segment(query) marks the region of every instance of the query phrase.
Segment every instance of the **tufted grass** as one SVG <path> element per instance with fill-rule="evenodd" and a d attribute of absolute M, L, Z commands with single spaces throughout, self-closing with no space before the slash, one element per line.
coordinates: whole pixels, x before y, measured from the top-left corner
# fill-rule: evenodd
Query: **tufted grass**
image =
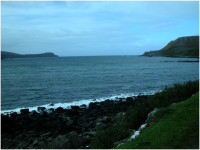
<path fill-rule="evenodd" d="M 195 142 L 199 141 L 199 93 L 198 91 L 195 95 L 185 101 L 182 102 L 171 106 L 166 108 L 162 108 L 157 111 L 154 115 L 154 118 L 156 122 L 151 122 L 151 125 L 147 128 L 142 131 L 141 135 L 140 135 L 134 140 L 119 146 L 120 147 L 115 147 L 115 149 L 184 149 L 193 148 L 192 146 Z"/>

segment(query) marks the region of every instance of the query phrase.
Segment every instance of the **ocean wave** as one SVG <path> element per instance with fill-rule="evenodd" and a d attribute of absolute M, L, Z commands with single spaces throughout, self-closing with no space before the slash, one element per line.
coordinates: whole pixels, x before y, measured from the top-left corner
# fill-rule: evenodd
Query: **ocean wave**
<path fill-rule="evenodd" d="M 21 109 L 26 109 L 28 108 L 30 112 L 33 111 L 37 111 L 39 113 L 37 110 L 38 107 L 45 107 L 47 110 L 52 108 L 55 109 L 59 107 L 61 107 L 65 109 L 71 109 L 71 106 L 80 106 L 84 104 L 86 105 L 86 109 L 87 107 L 88 109 L 89 103 L 94 102 L 99 102 L 107 100 L 107 99 L 117 101 L 121 99 L 126 99 L 128 97 L 132 97 L 140 95 L 153 95 L 157 92 L 159 92 L 162 90 L 157 90 L 159 91 L 142 92 L 126 93 L 121 93 L 104 97 L 99 98 L 95 99 L 90 99 L 75 101 L 64 103 L 56 103 L 52 105 L 54 106 L 49 106 L 53 103 L 50 103 L 43 105 L 31 107 L 25 107 L 17 108 L 10 110 L 1 110 L 1 114 L 9 114 L 13 112 L 17 112 L 19 115 Z"/>

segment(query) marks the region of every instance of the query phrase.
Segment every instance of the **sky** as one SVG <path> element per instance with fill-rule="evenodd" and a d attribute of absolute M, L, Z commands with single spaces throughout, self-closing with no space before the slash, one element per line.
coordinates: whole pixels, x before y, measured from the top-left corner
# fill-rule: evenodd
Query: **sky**
<path fill-rule="evenodd" d="M 11 52 L 21 54 L 36 54 L 48 52 L 52 52 L 57 55 L 62 56 L 91 56 L 114 55 L 142 55 L 145 51 L 160 50 L 171 41 L 184 36 L 195 36 L 199 35 L 199 1 L 1 1 L 1 51 Z"/>

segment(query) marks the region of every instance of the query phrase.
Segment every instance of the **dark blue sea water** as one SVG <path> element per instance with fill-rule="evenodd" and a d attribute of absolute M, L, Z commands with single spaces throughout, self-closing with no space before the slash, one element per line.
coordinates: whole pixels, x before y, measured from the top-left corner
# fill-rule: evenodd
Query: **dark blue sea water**
<path fill-rule="evenodd" d="M 198 60 L 194 58 L 180 58 L 158 57 L 125 56 L 124 56 L 93 56 L 89 57 L 69 57 L 47 58 L 19 58 L 4 60 L 1 61 L 1 112 L 15 111 L 19 112 L 20 108 L 28 107 L 31 111 L 37 108 L 37 106 L 56 107 L 70 108 L 71 105 L 75 105 L 88 104 L 95 99 L 97 101 L 101 101 L 107 99 L 114 99 L 117 97 L 125 97 L 137 95 L 140 93 L 149 94 L 163 89 L 167 86 L 171 86 L 175 83 L 179 82 L 182 83 L 191 80 L 195 80 L 199 78 L 199 63 L 175 62 L 179 60 Z M 49 106 L 53 102 L 55 106 Z M 165 61 L 176 61 L 174 62 L 163 62 Z"/>

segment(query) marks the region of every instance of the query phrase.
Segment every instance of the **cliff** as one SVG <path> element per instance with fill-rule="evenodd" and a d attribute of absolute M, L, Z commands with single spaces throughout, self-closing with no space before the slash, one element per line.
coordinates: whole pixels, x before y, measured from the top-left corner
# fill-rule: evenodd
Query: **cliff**
<path fill-rule="evenodd" d="M 25 58 L 40 57 L 58 57 L 60 56 L 53 54 L 55 53 L 48 52 L 40 54 L 27 54 L 23 55 L 9 52 L 1 51 L 1 59 L 10 58 Z"/>
<path fill-rule="evenodd" d="M 165 47 L 160 50 L 154 51 L 146 52 L 141 56 L 158 56 L 175 57 L 199 57 L 199 36 L 188 36 L 186 37 L 180 37 L 175 40 L 168 43 Z"/>

